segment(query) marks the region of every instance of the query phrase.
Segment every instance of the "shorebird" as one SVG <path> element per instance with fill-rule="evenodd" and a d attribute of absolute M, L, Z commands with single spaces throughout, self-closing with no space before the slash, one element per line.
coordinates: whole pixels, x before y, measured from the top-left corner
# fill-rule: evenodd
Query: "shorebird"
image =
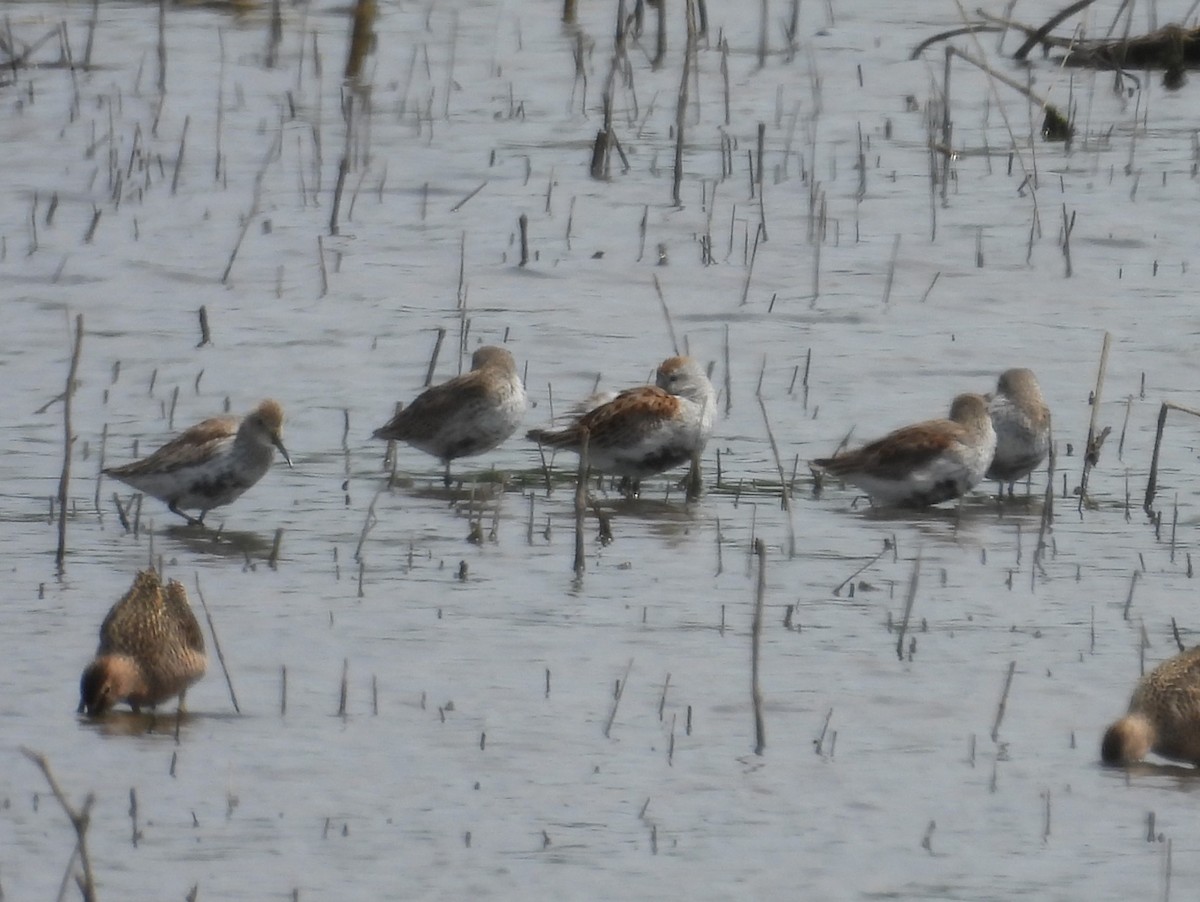
<path fill-rule="evenodd" d="M 1150 752 L 1169 758 L 1200 765 L 1200 647 L 1194 647 L 1167 660 L 1139 680 L 1130 700 L 1127 714 L 1108 728 L 1102 740 L 1101 755 L 1103 763 L 1117 765 L 1138 762 Z"/>
<path fill-rule="evenodd" d="M 283 412 L 279 402 L 267 399 L 245 417 L 223 416 L 206 419 L 188 429 L 146 458 L 124 466 L 105 469 L 104 473 L 167 503 L 169 510 L 185 519 L 191 525 L 201 524 L 208 510 L 231 503 L 261 479 L 273 462 L 275 449 L 279 450 L 289 467 L 293 465 L 281 437 Z M 189 516 L 183 509 L 199 509 L 199 517 Z"/>
<path fill-rule="evenodd" d="M 428 389 L 395 415 L 386 425 L 374 431 L 374 438 L 402 441 L 441 460 L 445 466 L 444 485 L 451 486 L 450 463 L 457 458 L 481 454 L 498 446 L 514 432 L 523 417 L 527 403 L 525 390 L 518 373 L 515 360 L 508 350 L 494 346 L 482 346 L 473 353 L 471 371 Z"/>
<path fill-rule="evenodd" d="M 1000 482 L 1000 495 L 1007 482 L 1009 496 L 1013 495 L 1014 483 L 1030 474 L 1046 458 L 1051 440 L 1051 415 L 1036 378 L 1031 370 L 1024 368 L 1013 368 L 1004 372 L 999 378 L 995 393 L 989 396 L 989 411 L 996 434 L 996 449 L 992 464 L 985 477 Z"/>
<path fill-rule="evenodd" d="M 207 663 L 204 639 L 199 625 L 189 605 L 184 587 L 174 579 L 164 587 L 154 569 L 138 572 L 130 589 L 109 611 L 100 628 L 100 639 L 95 658 L 81 676 L 79 712 L 94 716 L 102 714 L 117 704 L 127 702 L 136 713 L 143 706 L 154 706 L 178 694 L 181 708 L 186 689 L 204 675 Z"/>
<path fill-rule="evenodd" d="M 930 505 L 959 497 L 980 482 L 991 463 L 996 445 L 996 437 L 985 398 L 976 394 L 961 394 L 953 400 L 948 419 L 930 420 L 901 428 L 854 451 L 812 461 L 812 466 L 857 486 L 869 495 L 872 501 L 884 505 L 917 507 Z"/>
<path fill-rule="evenodd" d="M 656 385 L 631 388 L 588 410 L 563 429 L 531 429 L 526 437 L 546 447 L 580 452 L 585 431 L 588 437 L 587 455 L 589 467 L 597 471 L 614 474 L 636 481 L 698 459 L 712 432 L 716 405 L 715 392 L 702 366 L 692 358 L 677 356 L 666 359 L 657 370 Z"/>

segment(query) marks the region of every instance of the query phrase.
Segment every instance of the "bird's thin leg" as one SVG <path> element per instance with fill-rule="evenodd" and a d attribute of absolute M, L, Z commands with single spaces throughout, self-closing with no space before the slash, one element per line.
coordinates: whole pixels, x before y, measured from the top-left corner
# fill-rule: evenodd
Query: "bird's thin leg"
<path fill-rule="evenodd" d="M 447 489 L 451 487 L 452 481 L 451 479 L 450 462 L 446 460 L 444 475 L 444 485 Z"/>
<path fill-rule="evenodd" d="M 182 517 L 187 521 L 188 525 L 202 525 L 204 512 L 203 511 L 200 518 L 194 518 L 177 507 L 177 503 L 173 501 L 168 503 L 168 509 L 172 512 Z"/>

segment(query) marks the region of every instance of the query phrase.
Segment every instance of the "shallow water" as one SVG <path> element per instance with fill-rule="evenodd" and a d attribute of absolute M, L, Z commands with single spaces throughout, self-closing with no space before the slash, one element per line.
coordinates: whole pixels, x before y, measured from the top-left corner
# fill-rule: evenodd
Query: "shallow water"
<path fill-rule="evenodd" d="M 613 8 L 588 5 L 580 23 L 588 87 L 573 83 L 575 37 L 547 6 L 492 3 L 381 6 L 368 129 L 360 128 L 337 236 L 329 235 L 332 189 L 346 134 L 338 105 L 347 16 L 334 4 L 287 8 L 277 68 L 264 67 L 268 16 L 209 8 L 168 9 L 166 91 L 159 110 L 156 7 L 103 3 L 89 72 L 40 65 L 1 89 L 0 273 L 9 325 L 0 341 L 5 412 L 0 478 L 8 566 L 0 702 L 0 887 L 8 898 L 50 898 L 72 851 L 72 831 L 20 746 L 44 751 L 73 801 L 97 794 L 88 840 L 102 898 L 283 898 L 479 897 L 774 898 L 1117 899 L 1165 895 L 1168 854 L 1176 895 L 1198 877 L 1191 770 L 1148 766 L 1125 774 L 1098 767 L 1099 734 L 1122 710 L 1137 675 L 1143 626 L 1147 667 L 1173 653 L 1172 617 L 1189 645 L 1200 622 L 1187 608 L 1197 511 L 1196 423 L 1171 414 L 1159 474 L 1160 533 L 1141 511 L 1160 402 L 1194 404 L 1193 87 L 1166 94 L 1152 73 L 1132 95 L 1112 93 L 1112 74 L 994 64 L 1058 103 L 1076 102 L 1081 131 L 1070 148 L 1030 139 L 1026 102 L 957 62 L 951 88 L 956 157 L 945 203 L 930 191 L 925 110 L 942 88 L 941 48 L 907 59 L 917 41 L 959 24 L 954 6 L 844 2 L 802 5 L 798 52 L 756 64 L 757 20 L 715 4 L 692 101 L 681 208 L 670 204 L 674 114 L 683 49 L 677 8 L 665 67 L 651 71 L 652 29 L 630 51 L 634 87 L 616 90 L 616 128 L 631 168 L 599 183 L 586 170 L 611 50 Z M 570 458 L 547 496 L 536 449 L 515 437 L 493 454 L 454 465 L 462 484 L 445 492 L 434 460 L 401 448 L 402 485 L 388 492 L 374 428 L 421 388 L 438 327 L 448 330 L 436 378 L 458 372 L 458 344 L 506 341 L 526 371 L 537 422 L 592 392 L 641 383 L 672 349 L 653 280 L 658 279 L 681 346 L 714 367 L 723 415 L 705 459 L 707 495 L 689 507 L 671 478 L 649 482 L 637 503 L 601 495 L 616 541 L 604 547 L 590 518 L 587 575 L 573 580 Z M 1047 554 L 1035 563 L 1041 498 L 997 507 L 983 486 L 960 507 L 904 515 L 868 510 L 836 484 L 814 499 L 804 460 L 944 411 L 959 390 L 988 390 L 1005 367 L 1033 366 L 1054 409 L 1059 494 Z M 191 693 L 176 743 L 174 717 L 76 720 L 77 680 L 106 609 L 151 559 L 209 605 L 242 712 L 235 713 L 217 662 Z M 198 535 L 148 498 L 137 536 L 121 528 L 98 462 L 123 463 L 226 404 L 241 413 L 269 394 L 285 404 L 291 457 Z M 49 508 L 62 459 L 61 393 L 74 314 L 84 314 L 67 570 L 56 578 Z M 748 670 L 756 537 L 768 545 L 762 671 L 768 747 L 755 757 Z M 91 4 L 18 2 L 8 12 L 14 35 L 28 44 L 65 21 L 76 59 L 85 45 Z M 1081 456 L 1104 331 L 1114 336 L 1097 422 L 1114 427 L 1087 487 L 1094 504 L 1078 510 Z M 917 553 L 922 562 L 907 659 L 898 660 L 894 630 Z M 756 389 L 759 383 L 793 497 L 794 553 Z M 765 122 L 764 204 L 751 197 L 747 156 Z M 828 205 L 815 294 L 811 195 Z M 729 38 L 730 126 L 724 124 L 718 33 Z M 528 215 L 531 262 L 518 267 L 517 217 Z M 1058 4 L 1020 4 L 1017 17 L 1039 24 Z M 1016 668 L 996 742 L 991 738 L 1010 661 Z M 1074 218 L 1069 279 L 1061 246 L 1063 212 Z M 1091 12 L 1089 34 L 1106 29 L 1116 3 Z M 198 349 L 200 305 L 206 306 L 214 342 Z M 722 180 L 722 132 L 731 138 L 733 175 Z M 137 791 L 139 843 L 131 845 L 130 788 Z M 250 220 L 226 284 L 220 281 L 248 213 Z M 276 529 L 284 530 L 277 569 L 266 563 Z M 343 665 L 349 674 L 346 716 L 337 716 Z M 888 540 L 895 547 L 837 592 Z M 768 230 L 748 265 L 760 216 Z M 488 539 L 466 542 L 474 518 Z"/>

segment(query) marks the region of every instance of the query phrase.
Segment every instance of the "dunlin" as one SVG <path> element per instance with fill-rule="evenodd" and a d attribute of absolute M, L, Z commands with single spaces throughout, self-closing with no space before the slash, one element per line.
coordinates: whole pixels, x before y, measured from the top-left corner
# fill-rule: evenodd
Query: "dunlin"
<path fill-rule="evenodd" d="M 862 489 L 876 502 L 885 505 L 920 507 L 959 497 L 980 482 L 991 463 L 996 445 L 996 437 L 985 398 L 976 394 L 963 394 L 954 399 L 948 419 L 931 420 L 901 428 L 856 450 L 829 458 L 814 460 L 813 465 Z"/>
<path fill-rule="evenodd" d="M 989 396 L 989 409 L 996 435 L 996 452 L 985 478 L 1001 482 L 1001 492 L 1004 483 L 1008 483 L 1008 494 L 1012 496 L 1014 483 L 1031 473 L 1045 459 L 1049 449 L 1051 434 L 1051 415 L 1032 370 L 1013 367 L 1000 376 L 995 393 Z"/>
<path fill-rule="evenodd" d="M 1126 764 L 1139 761 L 1152 751 L 1161 756 L 1200 765 L 1200 646 L 1172 657 L 1141 678 L 1132 695 L 1126 715 L 1109 727 L 1104 736 L 1101 748 L 1102 760 L 1108 764 Z"/>
<path fill-rule="evenodd" d="M 481 454 L 498 446 L 514 432 L 523 417 L 527 403 L 525 391 L 513 356 L 504 348 L 483 345 L 473 353 L 471 371 L 425 391 L 373 434 L 375 438 L 402 441 L 441 460 L 445 467 L 444 484 L 450 486 L 450 462 L 457 458 Z"/>
<path fill-rule="evenodd" d="M 204 675 L 207 663 L 204 639 L 199 625 L 189 605 L 184 587 L 173 579 L 164 588 L 155 570 L 138 572 L 129 591 L 110 609 L 100 629 L 100 640 L 95 659 L 82 673 L 79 713 L 99 716 L 120 702 L 127 702 L 135 712 L 143 706 L 154 706 L 179 694 L 181 707 L 186 689 Z"/>
<path fill-rule="evenodd" d="M 290 467 L 292 463 L 281 437 L 283 412 L 279 402 L 267 399 L 245 417 L 223 416 L 206 419 L 188 429 L 146 458 L 124 466 L 106 469 L 104 473 L 167 503 L 169 510 L 185 518 L 189 524 L 200 524 L 209 510 L 231 503 L 262 478 L 269 468 L 277 448 Z M 193 519 L 183 509 L 198 509 L 201 514 Z"/>
<path fill-rule="evenodd" d="M 656 385 L 631 388 L 588 410 L 564 429 L 532 429 L 526 437 L 548 448 L 580 451 L 584 429 L 588 435 L 588 464 L 595 470 L 636 480 L 659 473 L 698 458 L 712 432 L 716 405 L 715 392 L 703 368 L 694 359 L 676 356 L 666 359 L 657 370 Z"/>

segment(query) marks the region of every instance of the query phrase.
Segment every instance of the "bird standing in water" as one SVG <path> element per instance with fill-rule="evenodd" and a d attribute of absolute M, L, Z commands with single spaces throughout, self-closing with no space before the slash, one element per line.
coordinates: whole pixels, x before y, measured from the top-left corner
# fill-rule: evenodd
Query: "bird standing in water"
<path fill-rule="evenodd" d="M 104 473 L 167 503 L 169 510 L 183 517 L 191 525 L 200 525 L 209 510 L 231 503 L 261 479 L 270 467 L 277 448 L 290 468 L 293 464 L 282 440 L 283 410 L 278 402 L 269 399 L 263 401 L 246 417 L 223 416 L 206 419 L 188 429 L 146 458 L 124 466 L 105 469 Z M 185 509 L 200 510 L 198 518 L 185 513 Z"/>
<path fill-rule="evenodd" d="M 138 573 L 130 589 L 110 610 L 100 627 L 100 639 L 95 658 L 81 676 L 79 712 L 94 716 L 103 714 L 117 704 L 127 702 L 135 712 L 144 706 L 154 706 L 176 695 L 180 696 L 180 708 L 187 688 L 204 676 L 207 664 L 204 639 L 182 584 L 172 579 L 164 588 L 155 570 L 149 569 Z"/>

